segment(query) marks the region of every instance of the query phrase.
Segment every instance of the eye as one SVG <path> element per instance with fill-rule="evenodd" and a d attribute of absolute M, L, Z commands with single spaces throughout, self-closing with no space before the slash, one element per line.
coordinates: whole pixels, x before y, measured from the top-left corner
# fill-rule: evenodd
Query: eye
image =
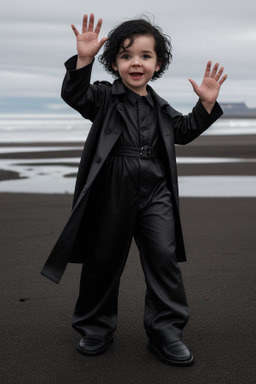
<path fill-rule="evenodd" d="M 128 60 L 130 59 L 130 55 L 126 53 L 124 53 L 121 55 L 121 59 Z"/>
<path fill-rule="evenodd" d="M 145 59 L 150 59 L 151 57 L 151 55 L 149 54 L 143 54 L 142 58 Z"/>

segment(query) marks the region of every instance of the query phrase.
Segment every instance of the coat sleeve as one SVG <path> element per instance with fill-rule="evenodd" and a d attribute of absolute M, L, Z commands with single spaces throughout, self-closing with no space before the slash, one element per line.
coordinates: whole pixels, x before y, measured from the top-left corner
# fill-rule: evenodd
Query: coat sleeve
<path fill-rule="evenodd" d="M 63 82 L 61 92 L 61 96 L 66 103 L 74 109 L 78 111 L 84 118 L 94 121 L 98 113 L 106 94 L 106 89 L 112 84 L 107 84 L 109 85 L 99 83 L 99 85 L 94 85 L 90 84 L 91 74 L 92 70 L 93 62 L 90 64 L 80 69 L 76 70 L 77 55 L 72 57 L 65 62 L 66 72 Z"/>
<path fill-rule="evenodd" d="M 210 114 L 206 111 L 203 105 L 200 100 L 199 100 L 193 109 L 191 113 L 185 116 L 175 110 L 171 106 L 171 113 L 174 132 L 174 139 L 176 144 L 186 144 L 192 141 L 196 138 L 212 125 L 223 113 L 221 108 L 217 102 L 215 104 Z"/>

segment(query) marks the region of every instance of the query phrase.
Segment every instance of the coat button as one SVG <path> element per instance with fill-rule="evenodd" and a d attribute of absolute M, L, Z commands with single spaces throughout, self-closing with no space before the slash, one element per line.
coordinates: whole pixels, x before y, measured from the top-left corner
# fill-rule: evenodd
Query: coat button
<path fill-rule="evenodd" d="M 100 163 L 101 161 L 101 157 L 100 156 L 96 156 L 95 161 L 96 163 Z"/>
<path fill-rule="evenodd" d="M 111 128 L 107 128 L 104 130 L 105 134 L 111 134 L 112 133 L 112 129 Z"/>

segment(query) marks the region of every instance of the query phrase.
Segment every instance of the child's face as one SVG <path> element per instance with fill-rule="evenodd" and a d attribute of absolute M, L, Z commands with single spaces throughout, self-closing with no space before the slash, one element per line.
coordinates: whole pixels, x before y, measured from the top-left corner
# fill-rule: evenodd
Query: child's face
<path fill-rule="evenodd" d="M 134 38 L 133 45 L 125 49 L 121 48 L 116 58 L 116 62 L 113 65 L 113 69 L 118 72 L 125 86 L 142 96 L 147 94 L 146 88 L 147 84 L 151 79 L 154 73 L 160 69 L 160 63 L 157 59 L 157 56 L 155 50 L 155 40 L 153 36 L 145 35 L 141 35 Z M 124 47 L 128 46 L 131 40 L 127 39 L 124 42 Z"/>

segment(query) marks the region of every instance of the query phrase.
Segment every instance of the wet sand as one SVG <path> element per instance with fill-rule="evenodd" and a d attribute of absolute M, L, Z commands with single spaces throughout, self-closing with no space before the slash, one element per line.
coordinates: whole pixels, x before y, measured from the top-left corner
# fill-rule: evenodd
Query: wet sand
<path fill-rule="evenodd" d="M 177 157 L 202 157 L 221 158 L 242 159 L 247 161 L 245 163 L 241 162 L 234 164 L 228 162 L 224 163 L 206 164 L 178 164 L 178 172 L 180 176 L 199 175 L 256 175 L 255 159 L 256 157 L 256 135 L 218 136 L 209 136 L 205 135 L 200 137 L 196 140 L 188 145 L 184 146 L 176 146 L 176 153 Z M 74 167 L 74 163 L 68 161 L 69 158 L 80 158 L 82 151 L 83 143 L 69 143 L 32 143 L 24 145 L 27 147 L 38 147 L 33 151 L 22 151 L 23 144 L 16 144 L 8 143 L 0 144 L 0 149 L 11 148 L 4 153 L 0 153 L 0 180 L 16 179 L 20 176 L 16 173 L 1 169 L 1 159 L 17 160 L 17 164 L 24 164 L 24 160 L 29 160 L 29 165 L 38 166 L 43 165 L 37 160 L 42 159 L 53 159 L 46 165 L 53 166 L 60 165 L 57 158 L 67 159 L 65 163 L 61 162 L 62 165 Z M 73 171 L 69 176 L 75 177 L 79 159 Z M 32 158 L 37 161 L 31 163 Z M 65 147 L 64 151 L 61 147 Z"/>
<path fill-rule="evenodd" d="M 39 274 L 41 268 L 69 216 L 72 198 L 70 194 L 52 194 L 0 193 L 1 213 L 0 217 L 1 233 L 0 252 L 1 256 L 1 286 L 2 308 L 0 316 L 1 334 L 1 375 L 4 384 L 78 384 L 82 383 L 89 384 L 168 384 L 203 384 L 254 384 L 256 375 L 255 355 L 256 351 L 256 310 L 255 291 L 256 261 L 255 221 L 256 205 L 255 198 L 181 198 L 181 214 L 188 257 L 188 262 L 180 264 L 183 274 L 191 315 L 190 321 L 184 333 L 184 340 L 195 356 L 195 365 L 187 368 L 170 367 L 160 362 L 147 348 L 147 340 L 143 327 L 143 314 L 145 286 L 137 249 L 133 243 L 121 282 L 119 306 L 119 322 L 113 343 L 104 355 L 93 358 L 81 356 L 75 351 L 79 335 L 72 330 L 70 323 L 78 291 L 80 269 L 79 265 L 70 264 L 60 284 L 56 285 Z M 235 157 L 251 159 L 255 158 L 255 136 L 224 137 L 204 136 L 189 146 L 176 148 L 178 156 L 200 156 Z M 255 175 L 255 163 L 238 164 L 214 164 L 211 172 L 226 174 Z M 206 164 L 192 165 L 179 165 L 180 174 L 190 175 L 209 174 L 210 167 Z M 79 156 L 81 144 L 77 142 L 78 150 L 59 152 L 54 151 L 56 158 Z M 18 176 L 5 174 L 3 169 L 0 173 L 0 180 Z M 17 161 L 22 161 L 21 153 L 16 153 Z"/>

